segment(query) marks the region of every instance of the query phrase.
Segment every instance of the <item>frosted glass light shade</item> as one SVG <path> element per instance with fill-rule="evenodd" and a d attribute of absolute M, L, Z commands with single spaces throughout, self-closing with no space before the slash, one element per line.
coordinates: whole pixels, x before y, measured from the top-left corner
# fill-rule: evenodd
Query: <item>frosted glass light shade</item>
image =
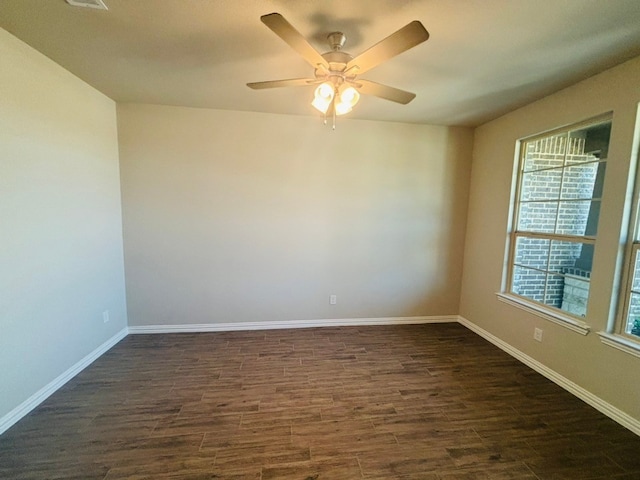
<path fill-rule="evenodd" d="M 345 103 L 350 105 L 352 107 L 356 105 L 359 100 L 360 96 L 359 92 L 353 87 L 346 87 L 340 94 L 340 99 L 341 103 Z"/>
<path fill-rule="evenodd" d="M 360 96 L 359 92 L 354 88 L 350 86 L 342 89 L 339 94 L 339 101 L 336 101 L 335 105 L 336 115 L 342 115 L 350 112 L 359 100 Z"/>
<path fill-rule="evenodd" d="M 336 103 L 335 107 L 336 115 L 342 115 L 348 113 L 352 110 L 352 106 L 347 103 L 341 102 L 337 103 Z"/>
<path fill-rule="evenodd" d="M 335 94 L 333 84 L 326 82 L 318 86 L 315 91 L 314 95 L 314 99 L 311 103 L 316 109 L 323 113 L 326 113 L 334 98 Z"/>

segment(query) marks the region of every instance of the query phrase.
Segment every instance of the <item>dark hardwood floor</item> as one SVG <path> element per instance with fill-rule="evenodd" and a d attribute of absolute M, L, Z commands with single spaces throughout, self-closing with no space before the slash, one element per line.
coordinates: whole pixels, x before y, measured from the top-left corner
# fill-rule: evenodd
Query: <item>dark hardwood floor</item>
<path fill-rule="evenodd" d="M 358 327 L 214 333 L 128 336 L 7 432 L 0 437 L 0 477 L 4 479 L 250 479 L 254 480 L 391 479 L 451 480 L 640 479 L 640 438 L 458 324 Z"/>

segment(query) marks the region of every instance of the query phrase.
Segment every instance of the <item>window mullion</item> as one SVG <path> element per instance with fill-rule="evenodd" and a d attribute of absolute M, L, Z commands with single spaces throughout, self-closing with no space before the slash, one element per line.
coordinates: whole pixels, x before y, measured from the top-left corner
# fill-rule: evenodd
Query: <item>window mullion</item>
<path fill-rule="evenodd" d="M 595 237 L 591 236 L 580 236 L 565 234 L 545 233 L 535 232 L 521 231 L 517 231 L 513 233 L 518 237 L 536 238 L 570 242 L 577 243 L 584 243 L 592 245 L 595 244 Z"/>
<path fill-rule="evenodd" d="M 566 141 L 564 151 L 561 173 L 560 185 L 559 187 L 557 203 L 556 216 L 554 226 L 554 233 L 557 233 L 558 227 L 558 223 L 560 212 L 560 201 L 562 197 L 562 192 L 564 184 L 565 172 L 567 156 L 568 148 L 569 148 L 570 132 L 566 132 Z"/>
<path fill-rule="evenodd" d="M 564 202 L 569 202 L 592 201 L 602 201 L 601 197 L 579 197 L 581 198 L 557 199 L 559 200 L 550 199 L 528 200 L 523 200 L 519 203 L 525 204 L 530 203 L 548 203 L 559 202 L 560 200 Z"/>

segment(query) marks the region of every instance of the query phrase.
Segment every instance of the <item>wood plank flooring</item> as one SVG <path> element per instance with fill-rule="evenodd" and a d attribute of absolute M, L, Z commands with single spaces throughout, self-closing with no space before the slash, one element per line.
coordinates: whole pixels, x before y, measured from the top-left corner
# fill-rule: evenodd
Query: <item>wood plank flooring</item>
<path fill-rule="evenodd" d="M 358 327 L 213 333 L 128 336 L 0 438 L 0 479 L 216 479 L 287 480 L 358 479 L 485 480 L 640 479 L 640 438 L 606 417 L 458 324 Z"/>

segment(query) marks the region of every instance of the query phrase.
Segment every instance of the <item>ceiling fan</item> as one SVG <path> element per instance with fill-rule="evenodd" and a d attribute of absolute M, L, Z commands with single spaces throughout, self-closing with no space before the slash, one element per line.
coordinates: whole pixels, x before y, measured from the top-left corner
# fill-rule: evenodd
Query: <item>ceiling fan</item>
<path fill-rule="evenodd" d="M 333 117 L 333 125 L 335 129 L 335 116 L 350 112 L 359 99 L 361 94 L 371 95 L 405 105 L 415 98 L 415 94 L 358 77 L 363 73 L 429 39 L 429 34 L 420 21 L 413 21 L 395 32 L 359 55 L 355 57 L 342 50 L 347 37 L 341 32 L 330 33 L 327 37 L 331 50 L 322 54 L 315 50 L 303 36 L 279 13 L 271 13 L 260 17 L 262 22 L 297 52 L 315 69 L 313 78 L 298 78 L 248 83 L 247 86 L 253 89 L 317 85 L 312 105 L 325 115 L 325 123 L 328 116 Z"/>

